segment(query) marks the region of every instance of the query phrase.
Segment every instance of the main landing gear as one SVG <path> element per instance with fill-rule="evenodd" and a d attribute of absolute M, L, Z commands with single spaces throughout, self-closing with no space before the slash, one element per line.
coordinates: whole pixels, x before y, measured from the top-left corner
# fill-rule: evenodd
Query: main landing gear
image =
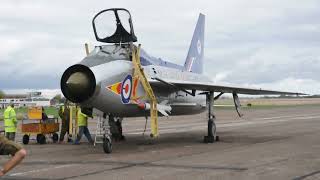
<path fill-rule="evenodd" d="M 212 143 L 216 141 L 219 141 L 219 136 L 216 135 L 216 130 L 215 117 L 213 113 L 214 97 L 214 93 L 215 92 L 211 91 L 206 94 L 206 100 L 208 108 L 208 132 L 207 136 L 204 136 L 204 142 L 207 143 Z"/>

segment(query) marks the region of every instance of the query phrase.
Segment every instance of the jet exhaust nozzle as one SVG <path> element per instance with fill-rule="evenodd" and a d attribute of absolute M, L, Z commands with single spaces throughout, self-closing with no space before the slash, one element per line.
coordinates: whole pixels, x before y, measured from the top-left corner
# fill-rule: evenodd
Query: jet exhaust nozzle
<path fill-rule="evenodd" d="M 96 80 L 94 75 L 90 68 L 86 66 L 79 64 L 77 64 L 70 67 L 63 73 L 60 84 L 62 92 L 65 97 L 72 102 L 76 103 L 80 103 L 85 101 L 89 99 L 94 94 L 96 86 Z"/>

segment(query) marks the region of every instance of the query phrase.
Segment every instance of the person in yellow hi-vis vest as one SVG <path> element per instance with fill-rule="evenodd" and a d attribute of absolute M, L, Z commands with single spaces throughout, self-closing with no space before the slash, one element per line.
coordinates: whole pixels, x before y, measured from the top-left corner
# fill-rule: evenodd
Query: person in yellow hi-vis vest
<path fill-rule="evenodd" d="M 12 104 L 8 106 L 4 112 L 4 120 L 5 134 L 8 140 L 14 141 L 15 140 L 15 136 L 17 127 L 17 124 L 16 113 L 14 109 L 14 105 Z"/>
<path fill-rule="evenodd" d="M 80 142 L 81 137 L 82 139 L 83 133 L 86 136 L 89 142 L 89 143 L 93 144 L 94 142 L 91 136 L 90 132 L 88 128 L 88 115 L 87 115 L 83 113 L 82 114 L 81 108 L 78 108 L 77 111 L 77 116 L 79 131 L 77 137 L 77 138 L 74 144 L 79 144 Z"/>

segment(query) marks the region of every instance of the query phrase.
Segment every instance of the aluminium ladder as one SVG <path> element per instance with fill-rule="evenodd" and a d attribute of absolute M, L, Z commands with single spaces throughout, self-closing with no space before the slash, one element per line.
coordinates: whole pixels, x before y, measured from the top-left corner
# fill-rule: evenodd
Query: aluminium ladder
<path fill-rule="evenodd" d="M 106 134 L 109 134 L 109 123 L 107 121 L 109 120 L 106 118 L 101 117 L 103 116 L 98 116 L 97 124 L 95 133 L 94 146 L 96 146 L 96 144 L 102 144 Z"/>

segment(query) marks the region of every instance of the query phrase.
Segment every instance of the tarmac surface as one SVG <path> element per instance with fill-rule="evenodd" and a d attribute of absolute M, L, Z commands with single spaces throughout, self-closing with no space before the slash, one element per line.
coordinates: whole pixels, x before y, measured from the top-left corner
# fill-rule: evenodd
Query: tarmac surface
<path fill-rule="evenodd" d="M 148 130 L 143 137 L 145 118 L 130 118 L 124 120 L 123 128 L 126 138 L 126 142 L 113 142 L 113 154 L 105 154 L 101 146 L 94 147 L 85 141 L 78 145 L 49 143 L 44 145 L 38 145 L 34 141 L 24 147 L 28 150 L 28 156 L 23 163 L 6 175 L 3 179 L 35 179 L 120 179 L 159 179 L 163 180 L 174 179 L 192 180 L 197 179 L 292 179 L 299 180 L 320 179 L 320 105 L 302 105 L 297 106 L 270 108 L 250 108 L 243 110 L 245 117 L 239 118 L 233 108 L 216 108 L 217 126 L 217 131 L 221 141 L 211 144 L 202 143 L 207 127 L 206 113 L 190 116 L 179 116 L 167 118 L 160 118 L 160 137 L 152 141 L 148 136 Z M 90 125 L 91 133 L 95 132 L 96 123 L 91 120 Z M 2 156 L 0 161 L 2 165 L 10 157 Z M 17 140 L 21 141 L 21 135 L 18 135 Z"/>

